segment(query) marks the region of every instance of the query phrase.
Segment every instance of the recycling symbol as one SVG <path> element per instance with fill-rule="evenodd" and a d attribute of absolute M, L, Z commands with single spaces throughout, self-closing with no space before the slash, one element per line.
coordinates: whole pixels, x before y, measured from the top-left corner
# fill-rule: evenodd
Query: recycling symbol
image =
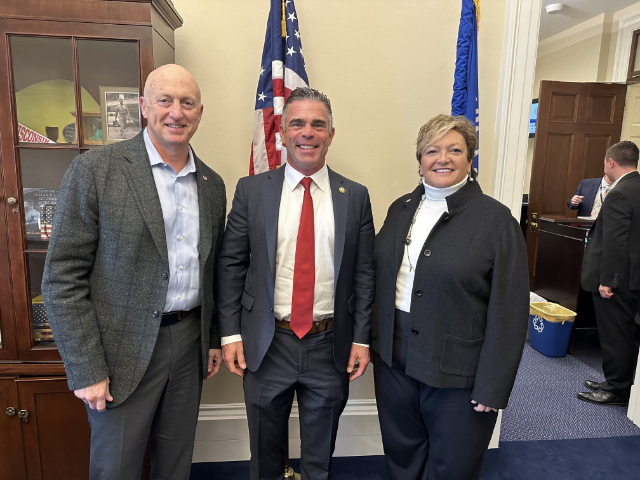
<path fill-rule="evenodd" d="M 542 332 L 544 328 L 544 325 L 543 318 L 539 317 L 540 316 L 535 316 L 533 319 L 533 325 L 535 329 L 539 332 Z"/>

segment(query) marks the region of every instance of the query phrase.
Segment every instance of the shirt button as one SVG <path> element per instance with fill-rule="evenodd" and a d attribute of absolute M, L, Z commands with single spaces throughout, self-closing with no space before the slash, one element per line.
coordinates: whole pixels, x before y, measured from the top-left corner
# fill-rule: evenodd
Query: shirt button
<path fill-rule="evenodd" d="M 181 204 L 179 207 L 180 210 L 183 210 L 183 206 Z"/>
<path fill-rule="evenodd" d="M 179 270 L 184 270 L 184 266 L 182 265 L 180 265 L 179 268 Z"/>
<path fill-rule="evenodd" d="M 176 238 L 180 241 L 182 241 L 183 240 L 183 236 L 179 236 Z"/>
<path fill-rule="evenodd" d="M 413 335 L 418 335 L 419 333 L 419 331 L 415 329 L 412 329 L 411 332 Z"/>
<path fill-rule="evenodd" d="M 182 295 L 178 295 L 178 299 L 182 299 Z"/>
<path fill-rule="evenodd" d="M 154 310 L 152 315 L 153 315 L 154 318 L 157 318 L 159 316 L 159 312 L 156 310 Z"/>
<path fill-rule="evenodd" d="M 424 254 L 426 257 L 430 257 L 431 256 L 431 252 L 430 250 L 426 250 L 425 249 Z"/>
<path fill-rule="evenodd" d="M 168 278 L 168 275 L 165 273 L 162 274 L 162 279 L 165 280 L 169 279 Z"/>
<path fill-rule="evenodd" d="M 416 290 L 415 295 L 419 297 L 421 297 L 423 293 L 421 290 Z"/>

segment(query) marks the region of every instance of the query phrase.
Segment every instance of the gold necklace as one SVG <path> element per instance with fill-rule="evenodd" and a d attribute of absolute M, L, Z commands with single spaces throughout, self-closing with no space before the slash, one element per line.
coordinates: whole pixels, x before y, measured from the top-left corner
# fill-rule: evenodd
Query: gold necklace
<path fill-rule="evenodd" d="M 422 205 L 426 198 L 426 194 L 423 194 L 420 201 L 412 220 L 407 237 L 405 241 L 407 257 L 410 267 L 410 273 L 414 268 L 411 261 L 409 251 L 409 246 L 411 243 L 412 230 L 417 218 L 417 216 L 420 210 Z"/>

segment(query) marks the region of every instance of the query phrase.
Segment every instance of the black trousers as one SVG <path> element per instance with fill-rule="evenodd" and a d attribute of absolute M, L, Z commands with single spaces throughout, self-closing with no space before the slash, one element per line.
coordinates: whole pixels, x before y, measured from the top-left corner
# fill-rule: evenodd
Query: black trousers
<path fill-rule="evenodd" d="M 349 387 L 348 373 L 336 370 L 333 357 L 333 330 L 309 335 L 299 339 L 293 332 L 276 327 L 273 340 L 257 372 L 245 371 L 244 380 L 244 390 L 250 438 L 250 480 L 282 480 L 283 476 L 288 434 L 288 422 L 295 393 L 299 409 L 301 448 L 301 477 L 306 480 L 324 480 L 330 478 L 331 459 L 335 446 L 339 418 L 347 402 Z"/>
<path fill-rule="evenodd" d="M 614 295 L 608 299 L 602 298 L 598 292 L 593 292 L 593 300 L 599 334 L 603 362 L 602 366 L 606 381 L 606 385 L 602 388 L 617 395 L 628 397 L 633 383 L 634 371 L 638 356 L 638 348 L 635 338 L 636 329 L 635 318 L 640 302 L 640 291 L 614 290 Z"/>
<path fill-rule="evenodd" d="M 420 382 L 405 374 L 408 339 L 410 332 L 410 317 L 408 313 L 396 310 L 396 331 L 394 335 L 393 363 L 391 367 L 385 364 L 377 353 L 373 353 L 375 390 L 384 451 L 391 476 L 394 480 L 470 480 L 479 478 L 485 453 L 490 441 L 497 417 L 497 412 L 476 412 L 471 401 L 471 389 L 437 388 Z"/>
<path fill-rule="evenodd" d="M 200 313 L 198 312 L 174 325 L 160 328 L 152 356 L 144 376 L 132 394 L 120 405 L 101 412 L 86 407 L 91 430 L 90 480 L 140 480 L 144 455 L 148 439 L 151 440 L 151 480 L 188 480 L 190 472 L 203 377 L 202 372 L 200 337 Z"/>

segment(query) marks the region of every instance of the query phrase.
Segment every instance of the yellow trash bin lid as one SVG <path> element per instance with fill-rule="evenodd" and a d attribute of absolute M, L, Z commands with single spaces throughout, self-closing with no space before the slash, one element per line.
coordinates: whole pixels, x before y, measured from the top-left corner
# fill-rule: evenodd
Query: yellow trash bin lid
<path fill-rule="evenodd" d="M 573 322 L 575 319 L 576 313 L 560 305 L 550 302 L 530 302 L 530 314 L 539 316 L 548 321 L 554 323 L 563 323 L 566 321 Z"/>

